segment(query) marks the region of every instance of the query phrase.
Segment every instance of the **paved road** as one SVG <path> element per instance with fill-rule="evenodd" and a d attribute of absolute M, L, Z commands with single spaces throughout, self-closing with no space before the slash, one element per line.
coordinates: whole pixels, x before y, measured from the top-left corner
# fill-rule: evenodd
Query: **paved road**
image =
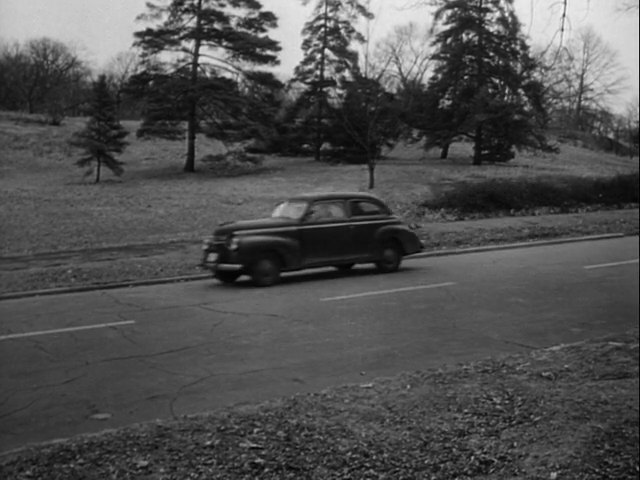
<path fill-rule="evenodd" d="M 243 282 L 230 287 L 204 281 L 0 301 L 0 452 L 24 445 L 159 418 L 169 418 L 242 402 L 252 403 L 277 396 L 317 390 L 336 384 L 367 382 L 376 377 L 510 352 L 518 352 L 638 328 L 638 237 L 432 258 L 407 260 L 401 273 L 380 276 L 364 266 L 345 276 L 328 270 L 286 276 L 281 285 L 258 290 Z"/>

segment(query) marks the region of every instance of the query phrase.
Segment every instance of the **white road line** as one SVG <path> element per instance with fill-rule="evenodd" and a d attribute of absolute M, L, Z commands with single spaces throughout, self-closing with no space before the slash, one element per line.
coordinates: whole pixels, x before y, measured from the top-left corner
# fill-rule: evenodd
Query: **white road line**
<path fill-rule="evenodd" d="M 455 282 L 445 282 L 445 283 L 415 286 L 386 290 L 367 292 L 356 294 L 346 295 L 333 297 L 321 298 L 320 301 L 332 301 L 341 300 L 371 296 L 388 294 L 408 291 L 412 291 L 424 289 L 430 289 L 443 287 L 455 285 Z"/>
<path fill-rule="evenodd" d="M 634 264 L 639 262 L 639 259 L 634 259 L 632 260 L 617 262 L 602 264 L 584 266 L 583 268 L 586 269 L 592 269 L 603 268 L 619 266 L 623 265 Z"/>
<path fill-rule="evenodd" d="M 127 325 L 135 324 L 135 321 L 124 321 L 120 322 L 106 323 L 101 324 L 82 326 L 40 331 L 11 334 L 0 336 L 0 341 L 12 339 L 24 338 L 28 337 L 46 335 L 71 332 L 94 329 L 104 328 Z"/>

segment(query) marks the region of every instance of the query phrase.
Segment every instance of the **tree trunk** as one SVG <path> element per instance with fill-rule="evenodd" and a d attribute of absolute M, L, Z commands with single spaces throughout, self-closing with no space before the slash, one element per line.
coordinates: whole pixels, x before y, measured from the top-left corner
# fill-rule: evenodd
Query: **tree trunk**
<path fill-rule="evenodd" d="M 450 145 L 450 141 L 446 141 L 442 146 L 440 155 L 440 159 L 447 159 L 448 157 L 449 149 Z"/>
<path fill-rule="evenodd" d="M 101 164 L 102 162 L 100 157 L 98 157 L 97 160 L 96 176 L 94 184 L 95 183 L 99 183 L 100 179 L 101 169 Z"/>
<path fill-rule="evenodd" d="M 579 131 L 584 131 L 584 127 L 582 119 L 583 113 L 583 108 L 584 82 L 584 78 L 585 74 L 583 70 L 580 75 L 578 90 L 578 94 L 576 103 L 575 116 L 575 123 Z"/>
<path fill-rule="evenodd" d="M 316 130 L 314 150 L 314 157 L 316 161 L 320 161 L 321 159 L 322 133 L 321 135 L 323 108 L 321 96 L 322 97 L 320 92 L 317 96 L 317 103 Z"/>
<path fill-rule="evenodd" d="M 193 55 L 190 74 L 190 81 L 191 91 L 189 101 L 188 120 L 187 143 L 187 155 L 184 168 L 184 172 L 190 173 L 195 172 L 195 152 L 197 121 L 197 93 L 196 89 L 198 80 L 199 54 L 201 44 L 201 40 L 200 36 L 201 30 L 202 0 L 198 0 L 197 6 L 196 17 L 195 37 Z"/>
<path fill-rule="evenodd" d="M 368 159 L 367 163 L 368 171 L 368 189 L 370 190 L 374 189 L 375 185 L 375 174 L 376 158 L 371 156 L 371 155 L 368 151 L 367 159 Z"/>
<path fill-rule="evenodd" d="M 474 153 L 472 165 L 477 166 L 482 165 L 482 153 L 483 135 L 482 124 L 477 124 L 476 129 L 474 143 Z"/>
<path fill-rule="evenodd" d="M 482 24 L 479 29 L 478 34 L 478 50 L 476 53 L 477 83 L 477 88 L 480 92 L 487 82 L 487 80 L 484 75 L 484 67 L 481 54 L 479 53 L 484 51 L 484 34 L 483 36 L 484 19 L 480 16 L 479 20 Z M 474 154 L 472 164 L 479 167 L 482 163 L 483 130 L 481 122 L 477 124 L 475 133 Z M 478 8 L 480 12 L 483 7 L 483 0 L 478 0 Z M 476 111 L 475 113 L 481 113 L 477 111 L 477 107 L 475 107 Z"/>
<path fill-rule="evenodd" d="M 320 162 L 321 156 L 322 134 L 321 132 L 324 102 L 324 80 L 326 56 L 327 42 L 328 18 L 328 0 L 325 0 L 324 8 L 323 29 L 323 40 L 321 54 L 319 79 L 316 94 L 317 109 L 316 122 L 315 155 L 315 160 Z"/>
<path fill-rule="evenodd" d="M 197 126 L 195 101 L 190 101 L 188 116 L 187 143 L 187 155 L 183 171 L 190 173 L 195 172 L 195 153 L 196 131 Z"/>

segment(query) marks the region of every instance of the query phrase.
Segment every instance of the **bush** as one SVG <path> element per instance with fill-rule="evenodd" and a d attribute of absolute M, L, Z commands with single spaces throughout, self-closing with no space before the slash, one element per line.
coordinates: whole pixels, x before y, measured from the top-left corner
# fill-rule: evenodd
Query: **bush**
<path fill-rule="evenodd" d="M 584 178 L 576 177 L 556 179 L 496 179 L 475 183 L 462 183 L 432 199 L 423 202 L 421 206 L 433 210 L 451 210 L 466 214 L 475 213 L 488 213 L 504 211 L 519 211 L 545 207 L 555 208 L 566 211 L 583 206 L 596 205 L 616 207 L 639 202 L 639 174 L 635 173 L 606 178 Z"/>
<path fill-rule="evenodd" d="M 237 176 L 250 174 L 259 172 L 264 170 L 263 163 L 263 157 L 259 156 L 250 155 L 243 151 L 238 150 L 234 150 L 225 153 L 213 155 L 207 155 L 201 159 L 202 162 L 208 170 L 213 172 L 219 176 Z"/>
<path fill-rule="evenodd" d="M 159 121 L 153 122 L 144 120 L 136 132 L 137 138 L 161 138 L 171 140 L 183 140 L 185 137 L 185 130 L 181 122 L 173 121 Z"/>

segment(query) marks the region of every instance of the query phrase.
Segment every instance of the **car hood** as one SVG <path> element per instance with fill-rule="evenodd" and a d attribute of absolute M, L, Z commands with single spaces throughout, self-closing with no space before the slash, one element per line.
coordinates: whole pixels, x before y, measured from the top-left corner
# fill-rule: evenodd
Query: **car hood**
<path fill-rule="evenodd" d="M 220 225 L 214 232 L 216 236 L 228 235 L 235 232 L 251 230 L 277 228 L 296 225 L 297 223 L 295 220 L 283 218 L 262 218 L 264 219 L 245 220 L 225 223 Z"/>

